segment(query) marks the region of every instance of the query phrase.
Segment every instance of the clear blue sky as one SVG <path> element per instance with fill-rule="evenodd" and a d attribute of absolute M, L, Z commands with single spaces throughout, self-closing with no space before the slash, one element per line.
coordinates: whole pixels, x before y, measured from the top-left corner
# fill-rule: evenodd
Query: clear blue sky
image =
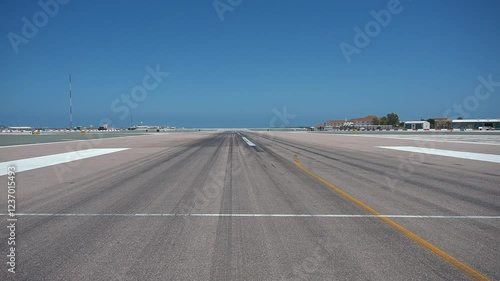
<path fill-rule="evenodd" d="M 2 97 L 0 125 L 54 127 L 68 127 L 68 73 L 72 73 L 73 103 L 73 125 L 96 126 L 103 120 L 108 120 L 115 126 L 129 126 L 131 119 L 122 107 L 131 107 L 120 100 L 121 95 L 131 95 L 132 90 L 141 88 L 149 66 L 170 74 L 138 100 L 132 114 L 134 123 L 194 127 L 253 127 L 313 125 L 328 119 L 340 119 L 397 112 L 402 120 L 438 117 L 451 109 L 450 117 L 457 117 L 453 106 L 468 103 L 465 118 L 500 118 L 500 86 L 487 96 L 484 87 L 481 100 L 474 96 L 480 75 L 500 82 L 500 0 L 413 0 L 400 0 L 399 13 L 392 15 L 390 21 L 347 61 L 340 47 L 342 41 L 355 47 L 355 26 L 363 30 L 374 18 L 370 11 L 388 10 L 388 0 L 370 1 L 220 0 L 217 7 L 224 10 L 224 5 L 239 4 L 219 16 L 213 1 L 115 1 L 73 0 L 66 4 L 58 4 L 59 10 L 43 22 L 43 8 L 35 1 L 0 0 L 0 93 Z M 40 26 L 35 34 L 23 33 L 23 17 L 33 24 L 34 16 Z M 287 119 L 276 115 L 286 107 Z"/>

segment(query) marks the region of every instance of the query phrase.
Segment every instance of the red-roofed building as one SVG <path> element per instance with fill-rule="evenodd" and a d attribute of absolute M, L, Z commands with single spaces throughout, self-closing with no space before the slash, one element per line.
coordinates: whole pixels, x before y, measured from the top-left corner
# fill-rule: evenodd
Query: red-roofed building
<path fill-rule="evenodd" d="M 367 115 L 369 116 L 358 118 L 354 118 L 346 120 L 329 120 L 315 126 L 320 130 L 330 130 L 343 128 L 348 127 L 358 128 L 375 129 L 375 127 L 392 128 L 392 126 L 388 125 L 373 125 L 373 119 L 378 117 L 374 115 Z"/>

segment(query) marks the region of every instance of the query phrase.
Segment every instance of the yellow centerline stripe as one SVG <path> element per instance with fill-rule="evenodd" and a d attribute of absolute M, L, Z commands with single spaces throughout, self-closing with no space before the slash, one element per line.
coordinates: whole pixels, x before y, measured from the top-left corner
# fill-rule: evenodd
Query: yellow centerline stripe
<path fill-rule="evenodd" d="M 436 246 L 415 234 L 387 217 L 377 217 L 382 221 L 403 234 L 418 244 L 431 252 L 446 262 L 450 264 L 475 280 L 489 280 L 488 278 L 472 268 L 448 254 Z M 295 154 L 294 159 L 295 165 L 304 172 L 350 201 L 362 208 L 370 214 L 378 216 L 381 214 L 361 201 L 350 195 L 302 166 L 298 160 L 298 154 Z"/>

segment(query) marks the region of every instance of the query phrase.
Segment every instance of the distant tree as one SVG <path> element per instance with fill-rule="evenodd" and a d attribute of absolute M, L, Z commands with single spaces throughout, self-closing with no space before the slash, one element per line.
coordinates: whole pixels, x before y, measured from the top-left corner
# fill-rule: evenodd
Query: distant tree
<path fill-rule="evenodd" d="M 388 125 L 388 118 L 386 116 L 382 116 L 384 117 L 381 117 L 379 121 L 379 125 Z"/>
<path fill-rule="evenodd" d="M 374 117 L 372 120 L 372 124 L 375 125 L 380 125 L 380 121 L 378 117 Z"/>
<path fill-rule="evenodd" d="M 463 120 L 463 118 L 459 116 L 457 119 L 458 120 Z"/>
<path fill-rule="evenodd" d="M 431 118 L 427 119 L 426 121 L 430 123 L 430 128 L 433 129 L 435 128 L 435 124 L 436 124 L 435 120 Z"/>
<path fill-rule="evenodd" d="M 388 113 L 386 119 L 387 117 L 387 125 L 391 125 L 395 127 L 399 125 L 399 118 L 398 114 L 394 113 Z"/>

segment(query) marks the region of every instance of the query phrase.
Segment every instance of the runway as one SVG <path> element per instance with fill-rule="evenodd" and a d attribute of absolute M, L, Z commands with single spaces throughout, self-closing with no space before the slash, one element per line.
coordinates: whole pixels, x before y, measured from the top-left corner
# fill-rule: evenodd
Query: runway
<path fill-rule="evenodd" d="M 38 167 L 16 173 L 16 274 L 7 273 L 7 265 L 0 273 L 0 280 L 469 280 L 484 278 L 500 281 L 500 163 L 482 160 L 500 156 L 500 145 L 347 135 L 282 132 L 256 132 L 246 131 L 200 132 L 147 135 L 0 148 L 0 163 L 7 165 L 26 159 L 39 158 Z M 1 209 L 0 253 L 8 254 L 7 191 L 0 193 Z M 52 155 L 74 155 L 68 161 L 52 162 Z M 78 157 L 101 149 L 107 149 L 105 154 L 94 153 L 87 157 Z M 441 151 L 441 155 L 421 153 L 423 148 L 433 151 Z M 462 156 L 472 154 L 478 157 L 466 160 Z M 401 147 L 421 148 L 403 151 Z M 7 174 L 0 178 L 7 185 Z"/>

